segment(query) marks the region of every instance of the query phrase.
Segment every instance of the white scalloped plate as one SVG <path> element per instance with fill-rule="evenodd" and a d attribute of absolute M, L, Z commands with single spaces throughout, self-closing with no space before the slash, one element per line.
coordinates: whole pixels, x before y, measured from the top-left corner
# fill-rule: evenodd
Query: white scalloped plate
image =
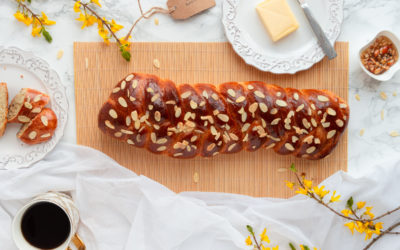
<path fill-rule="evenodd" d="M 263 71 L 267 71 L 278 74 L 288 73 L 293 74 L 299 71 L 308 69 L 313 65 L 321 60 L 325 56 L 301 8 L 296 0 L 287 0 L 300 26 L 295 32 L 276 42 L 271 40 L 256 12 L 255 8 L 257 4 L 264 0 L 224 0 L 223 5 L 223 15 L 222 20 L 227 38 L 238 55 L 242 57 L 246 63 L 251 65 Z M 314 15 L 327 35 L 333 45 L 340 33 L 341 24 L 343 19 L 343 0 L 307 0 L 308 3 Z"/>
<path fill-rule="evenodd" d="M 17 139 L 16 135 L 21 126 L 20 124 L 8 124 L 4 136 L 0 138 L 0 169 L 9 169 L 27 167 L 43 158 L 48 153 L 52 150 L 62 137 L 67 120 L 68 103 L 65 88 L 62 84 L 58 74 L 50 68 L 48 63 L 29 52 L 24 51 L 14 47 L 8 48 L 4 48 L 0 46 L 0 82 L 6 82 L 9 90 L 9 101 L 24 87 L 32 88 L 46 93 L 50 96 L 51 100 L 48 106 L 53 109 L 57 116 L 58 120 L 58 126 L 52 139 L 45 143 L 34 145 L 28 145 L 23 143 Z"/>

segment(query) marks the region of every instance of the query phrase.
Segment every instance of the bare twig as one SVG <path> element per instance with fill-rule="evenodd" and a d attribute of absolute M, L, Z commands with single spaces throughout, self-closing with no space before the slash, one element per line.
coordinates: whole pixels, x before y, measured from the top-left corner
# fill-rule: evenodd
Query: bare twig
<path fill-rule="evenodd" d="M 174 8 L 170 9 L 166 9 L 159 7 L 153 7 L 148 10 L 149 11 L 143 12 L 141 5 L 140 0 L 138 0 L 139 10 L 140 8 L 141 15 L 133 24 L 129 31 L 125 37 L 125 40 L 128 40 L 133 30 L 139 21 L 143 19 L 147 19 L 154 15 L 158 13 L 169 14 L 175 10 Z"/>

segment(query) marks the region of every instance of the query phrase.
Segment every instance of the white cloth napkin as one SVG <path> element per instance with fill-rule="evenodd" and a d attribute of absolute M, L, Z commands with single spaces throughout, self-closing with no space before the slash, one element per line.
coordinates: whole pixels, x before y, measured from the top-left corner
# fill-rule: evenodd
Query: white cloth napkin
<path fill-rule="evenodd" d="M 357 234 L 353 236 L 344 225 L 345 221 L 314 202 L 302 196 L 296 196 L 290 199 L 256 198 L 231 194 L 191 192 L 176 194 L 160 184 L 143 176 L 138 176 L 122 167 L 105 155 L 92 149 L 68 144 L 61 144 L 44 159 L 28 169 L 0 171 L 0 250 L 12 250 L 16 249 L 11 236 L 11 223 L 13 216 L 21 206 L 38 194 L 51 190 L 68 192 L 72 195 L 80 212 L 81 219 L 79 233 L 89 250 L 117 250 L 121 249 L 138 250 L 224 250 L 249 249 L 244 241 L 247 236 L 246 225 L 251 224 L 258 235 L 265 226 L 273 245 L 279 244 L 281 249 L 288 249 L 288 242 L 326 249 L 362 249 L 366 244 L 364 237 Z M 343 202 L 336 205 L 339 210 L 343 209 L 344 203 L 350 195 L 358 201 L 368 201 L 368 205 L 374 206 L 373 213 L 380 214 L 400 205 L 400 155 L 384 163 L 385 167 L 375 166 L 375 172 L 363 178 L 355 179 L 340 171 L 323 182 L 329 189 L 338 191 Z M 400 236 L 386 236 L 371 249 L 400 249 Z M 384 227 L 400 219 L 399 212 L 384 219 Z"/>

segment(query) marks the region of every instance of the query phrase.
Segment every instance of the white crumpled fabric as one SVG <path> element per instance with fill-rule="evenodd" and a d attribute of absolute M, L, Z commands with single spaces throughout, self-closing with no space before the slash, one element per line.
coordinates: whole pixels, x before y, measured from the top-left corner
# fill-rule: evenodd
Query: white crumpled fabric
<path fill-rule="evenodd" d="M 89 148 L 66 144 L 61 144 L 44 159 L 28 169 L 0 171 L 0 250 L 15 250 L 11 235 L 11 223 L 13 216 L 21 206 L 38 194 L 51 190 L 68 192 L 72 195 L 80 212 L 81 220 L 78 232 L 89 250 L 116 250 L 120 249 L 139 250 L 223 250 L 250 249 L 243 243 L 247 236 L 246 225 L 251 224 L 259 235 L 265 226 L 273 246 L 279 244 L 281 249 L 288 249 L 288 242 L 316 247 L 326 250 L 335 249 L 362 249 L 366 244 L 364 237 L 358 234 L 352 235 L 344 225 L 345 221 L 304 196 L 296 196 L 290 199 L 256 198 L 232 194 L 192 192 L 176 194 L 160 184 L 143 176 L 139 176 L 120 166 L 106 155 Z M 400 155 L 375 167 L 376 171 L 363 178 L 355 179 L 340 171 L 323 182 L 328 189 L 335 189 L 341 196 L 342 203 L 335 204 L 340 211 L 348 197 L 352 196 L 358 201 L 368 201 L 368 205 L 374 206 L 373 213 L 380 214 L 400 205 Z M 386 250 L 400 249 L 400 236 L 386 236 L 371 249 Z M 400 219 L 400 211 L 384 219 L 384 227 Z"/>

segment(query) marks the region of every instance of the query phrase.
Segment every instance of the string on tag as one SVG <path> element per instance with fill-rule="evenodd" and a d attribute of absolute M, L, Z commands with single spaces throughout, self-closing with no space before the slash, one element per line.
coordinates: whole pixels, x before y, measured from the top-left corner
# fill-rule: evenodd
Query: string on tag
<path fill-rule="evenodd" d="M 128 40 L 133 30 L 139 21 L 143 19 L 148 19 L 155 14 L 159 13 L 164 14 L 170 14 L 177 9 L 176 8 L 175 6 L 174 6 L 168 9 L 166 9 L 159 7 L 153 7 L 148 10 L 149 11 L 144 12 L 141 5 L 140 0 L 138 0 L 138 4 L 141 15 L 133 24 L 131 28 L 125 38 L 125 40 Z"/>

